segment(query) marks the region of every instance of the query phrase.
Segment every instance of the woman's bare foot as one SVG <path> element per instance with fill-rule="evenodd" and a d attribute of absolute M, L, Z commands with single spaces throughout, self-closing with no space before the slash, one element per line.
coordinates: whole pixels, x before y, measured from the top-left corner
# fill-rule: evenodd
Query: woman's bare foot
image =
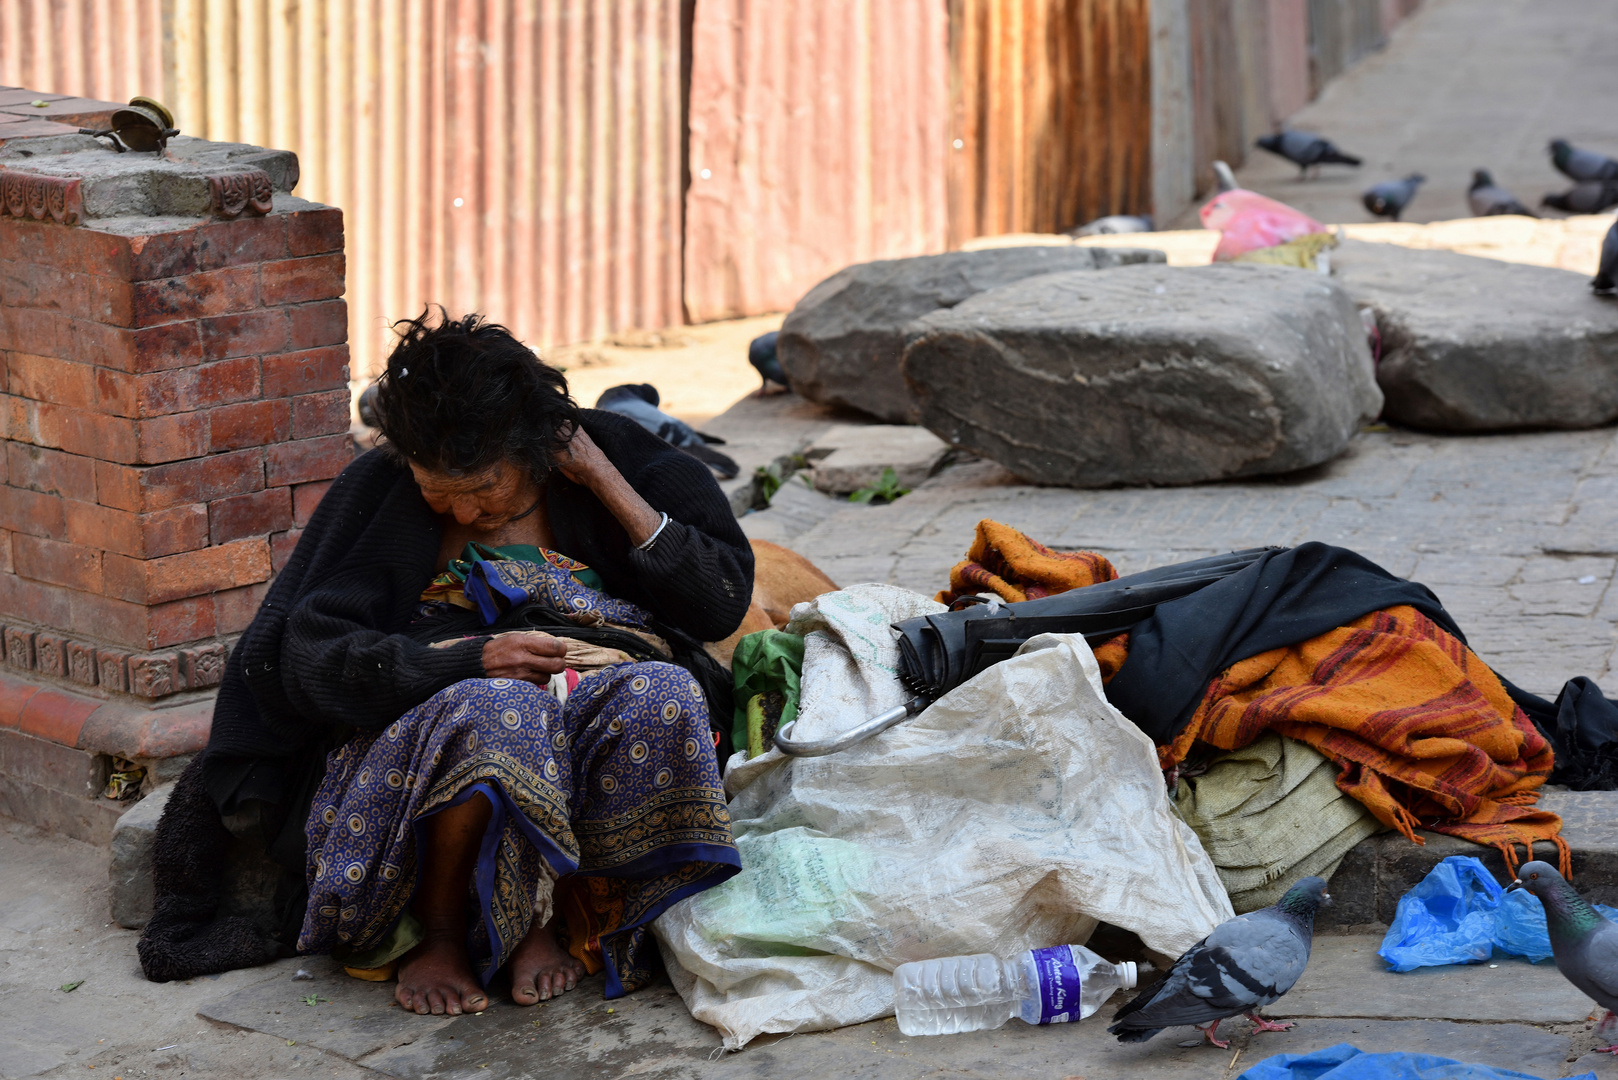
<path fill-rule="evenodd" d="M 481 1012 L 488 1004 L 487 998 L 471 967 L 464 943 L 447 936 L 430 936 L 401 958 L 398 973 L 397 1002 L 406 1009 L 421 1015 L 460 1015 L 464 1012 Z"/>
<path fill-rule="evenodd" d="M 584 966 L 558 944 L 551 925 L 533 926 L 515 951 L 510 962 L 513 1001 L 520 1005 L 532 1005 L 574 988 L 579 977 L 585 974 Z"/>

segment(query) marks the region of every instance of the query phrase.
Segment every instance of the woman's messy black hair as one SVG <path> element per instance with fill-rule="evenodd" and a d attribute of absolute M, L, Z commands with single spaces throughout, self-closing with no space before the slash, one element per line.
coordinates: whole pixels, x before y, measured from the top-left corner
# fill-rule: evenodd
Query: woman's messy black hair
<path fill-rule="evenodd" d="M 481 473 L 504 460 L 525 469 L 537 485 L 548 479 L 556 453 L 566 447 L 579 426 L 580 416 L 562 373 L 544 363 L 505 328 L 474 313 L 452 320 L 440 306 L 437 324 L 432 324 L 428 308 L 416 319 L 396 321 L 393 328 L 400 338 L 378 382 L 376 409 L 384 446 L 400 460 L 453 476 Z"/>

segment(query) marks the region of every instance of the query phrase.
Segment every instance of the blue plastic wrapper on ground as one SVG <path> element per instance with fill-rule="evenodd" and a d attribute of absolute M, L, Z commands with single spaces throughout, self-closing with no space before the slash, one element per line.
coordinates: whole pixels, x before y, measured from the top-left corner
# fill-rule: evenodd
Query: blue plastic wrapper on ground
<path fill-rule="evenodd" d="M 1525 891 L 1506 892 L 1475 856 L 1449 856 L 1432 869 L 1425 878 L 1399 900 L 1396 915 L 1378 952 L 1394 971 L 1404 972 L 1423 967 L 1486 961 L 1497 952 L 1525 957 L 1536 964 L 1552 955 L 1543 907 L 1538 899 Z M 1598 904 L 1595 908 L 1608 918 L 1618 919 L 1618 910 Z"/>
<path fill-rule="evenodd" d="M 1530 1074 L 1426 1054 L 1403 1052 L 1369 1053 L 1345 1043 L 1302 1055 L 1282 1054 L 1265 1059 L 1244 1071 L 1236 1080 L 1540 1080 Z M 1595 1072 L 1586 1072 L 1565 1080 L 1596 1080 Z"/>

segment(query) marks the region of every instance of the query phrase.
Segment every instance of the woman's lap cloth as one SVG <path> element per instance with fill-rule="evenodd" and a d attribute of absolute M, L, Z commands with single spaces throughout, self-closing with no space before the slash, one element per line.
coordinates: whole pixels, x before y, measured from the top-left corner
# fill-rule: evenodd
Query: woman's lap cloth
<path fill-rule="evenodd" d="M 739 868 L 703 698 L 689 672 L 673 665 L 651 662 L 616 666 L 585 675 L 563 705 L 545 690 L 515 679 L 467 680 L 445 689 L 382 731 L 361 734 L 331 754 L 307 824 L 309 898 L 299 951 L 356 954 L 374 948 L 391 933 L 413 900 L 426 818 L 481 791 L 494 807 L 470 884 L 468 951 L 485 986 L 523 938 L 535 917 L 536 894 L 549 893 L 549 879 L 573 873 L 557 891 L 570 949 L 592 972 L 606 966 L 608 998 L 638 989 L 658 970 L 648 924 L 673 902 L 732 877 Z"/>
<path fill-rule="evenodd" d="M 1557 849 L 1564 874 L 1570 867 L 1559 816 L 1534 805 L 1554 762 L 1551 745 L 1507 693 L 1499 677 L 1462 642 L 1412 606 L 1392 606 L 1291 646 L 1266 650 L 1232 663 L 1209 682 L 1190 720 L 1157 751 L 1164 770 L 1176 767 L 1199 741 L 1225 751 L 1245 747 L 1269 729 L 1307 743 L 1339 766 L 1338 787 L 1367 807 L 1377 819 L 1415 841 L 1418 827 L 1500 848 L 1509 867 L 1516 867 L 1516 846 L 1550 841 Z M 992 592 L 1013 603 L 1113 579 L 1118 575 L 1106 558 L 1093 553 L 1053 551 L 1005 524 L 981 520 L 966 560 L 951 570 L 950 588 L 938 596 L 942 603 L 970 593 Z M 1106 683 L 1128 659 L 1130 638 L 1126 633 L 1094 647 Z"/>

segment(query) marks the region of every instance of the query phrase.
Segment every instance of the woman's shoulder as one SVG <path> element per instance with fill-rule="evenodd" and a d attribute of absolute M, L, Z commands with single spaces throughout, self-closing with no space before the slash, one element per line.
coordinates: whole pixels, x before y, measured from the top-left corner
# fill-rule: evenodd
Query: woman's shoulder
<path fill-rule="evenodd" d="M 688 457 L 672 445 L 643 428 L 633 419 L 612 411 L 586 408 L 580 410 L 581 422 L 590 437 L 620 472 L 633 483 L 633 475 L 657 464 Z"/>
<path fill-rule="evenodd" d="M 359 455 L 336 477 L 321 498 L 310 527 L 318 527 L 337 513 L 347 516 L 356 511 L 365 519 L 375 513 L 404 482 L 414 483 L 408 467 L 382 448 L 376 448 Z"/>

